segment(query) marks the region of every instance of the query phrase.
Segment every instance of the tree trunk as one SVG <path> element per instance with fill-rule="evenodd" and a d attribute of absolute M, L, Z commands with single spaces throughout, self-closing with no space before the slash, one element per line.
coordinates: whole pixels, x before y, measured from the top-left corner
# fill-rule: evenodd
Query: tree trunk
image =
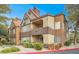
<path fill-rule="evenodd" d="M 76 22 L 76 26 L 74 30 L 75 30 L 74 37 L 74 45 L 76 45 L 77 33 L 77 24 Z"/>

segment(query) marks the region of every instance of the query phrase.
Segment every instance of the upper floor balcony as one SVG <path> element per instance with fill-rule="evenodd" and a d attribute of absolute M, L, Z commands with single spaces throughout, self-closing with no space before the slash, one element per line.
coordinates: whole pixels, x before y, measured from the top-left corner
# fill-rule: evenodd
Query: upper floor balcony
<path fill-rule="evenodd" d="M 32 28 L 31 27 L 32 30 L 36 29 L 44 27 L 43 26 L 43 20 L 39 20 L 32 22 L 32 26 L 31 24 Z"/>
<path fill-rule="evenodd" d="M 48 33 L 48 28 L 46 26 L 45 28 L 41 27 L 36 29 L 35 29 L 31 31 L 31 35 L 40 35 Z"/>

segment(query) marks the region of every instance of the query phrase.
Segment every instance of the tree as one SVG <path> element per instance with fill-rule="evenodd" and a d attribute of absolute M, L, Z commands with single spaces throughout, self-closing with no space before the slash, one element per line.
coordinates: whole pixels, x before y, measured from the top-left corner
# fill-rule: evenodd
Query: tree
<path fill-rule="evenodd" d="M 2 4 L 0 4 L 0 35 L 2 35 L 6 37 L 4 38 L 8 38 L 8 23 L 6 23 L 10 20 L 12 20 L 6 16 L 5 15 L 11 12 L 10 5 Z"/>
<path fill-rule="evenodd" d="M 5 14 L 7 14 L 11 12 L 11 10 L 9 6 L 9 5 L 4 4 L 0 4 L 0 24 L 5 24 L 6 25 L 7 20 L 10 20 L 10 18 L 6 17 Z"/>
<path fill-rule="evenodd" d="M 9 5 L 4 4 L 0 4 L 0 22 L 7 22 L 5 21 L 9 20 L 9 18 L 1 14 L 7 14 L 11 12 L 11 10 L 9 6 Z"/>
<path fill-rule="evenodd" d="M 79 24 L 78 25 L 79 17 L 79 5 L 75 4 L 68 4 L 70 5 L 65 5 L 66 9 L 68 13 L 68 17 L 70 21 L 71 19 L 71 22 L 75 25 L 73 26 L 74 28 L 74 33 L 75 31 L 74 36 L 74 44 L 76 44 L 77 38 L 77 31 Z"/>

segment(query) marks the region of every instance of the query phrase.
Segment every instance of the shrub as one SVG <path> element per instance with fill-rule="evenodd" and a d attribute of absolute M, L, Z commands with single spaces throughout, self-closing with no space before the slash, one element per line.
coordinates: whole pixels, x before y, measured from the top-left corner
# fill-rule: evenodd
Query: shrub
<path fill-rule="evenodd" d="M 29 43 L 28 46 L 28 48 L 33 48 L 33 44 L 31 43 Z"/>
<path fill-rule="evenodd" d="M 28 48 L 28 43 L 23 43 L 23 46 L 26 48 Z"/>
<path fill-rule="evenodd" d="M 64 45 L 66 46 L 70 46 L 71 42 L 70 41 L 66 41 Z"/>
<path fill-rule="evenodd" d="M 23 43 L 23 46 L 26 48 L 33 48 L 33 47 L 32 43 L 26 42 L 27 43 Z"/>
<path fill-rule="evenodd" d="M 35 43 L 33 44 L 35 45 L 33 45 L 36 50 L 41 50 L 43 48 L 43 44 L 41 43 L 37 43 L 39 42 Z"/>
<path fill-rule="evenodd" d="M 48 47 L 49 51 L 50 50 L 54 49 L 54 44 L 49 44 Z"/>
<path fill-rule="evenodd" d="M 28 40 L 24 40 L 23 43 L 30 43 L 30 41 Z"/>
<path fill-rule="evenodd" d="M 79 43 L 79 39 L 77 39 L 76 42 Z"/>
<path fill-rule="evenodd" d="M 12 48 L 7 48 L 2 50 L 1 52 L 0 50 L 0 53 L 8 53 L 20 51 L 20 49 L 15 47 L 10 47 Z"/>
<path fill-rule="evenodd" d="M 60 42 L 59 45 L 60 49 L 62 46 L 62 44 Z"/>
<path fill-rule="evenodd" d="M 20 49 L 15 47 L 13 47 L 11 48 L 12 52 L 16 52 L 21 50 Z"/>
<path fill-rule="evenodd" d="M 7 42 L 6 45 L 15 45 L 15 43 L 11 42 Z"/>
<path fill-rule="evenodd" d="M 33 47 L 32 43 L 28 40 L 24 40 L 22 43 L 25 48 L 33 48 Z"/>
<path fill-rule="evenodd" d="M 60 48 L 59 44 L 56 44 L 55 47 L 55 49 L 59 49 Z"/>
<path fill-rule="evenodd" d="M 6 44 L 8 42 L 6 40 L 2 40 L 1 42 L 2 44 Z"/>

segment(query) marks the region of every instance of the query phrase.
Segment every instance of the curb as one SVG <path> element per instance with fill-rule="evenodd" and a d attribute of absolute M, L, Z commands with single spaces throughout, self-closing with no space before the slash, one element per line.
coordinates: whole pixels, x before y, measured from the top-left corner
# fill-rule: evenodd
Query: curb
<path fill-rule="evenodd" d="M 16 53 L 19 54 L 43 54 L 49 52 L 61 52 L 71 50 L 79 50 L 79 48 L 75 48 L 71 49 L 67 49 L 57 50 L 49 50 L 38 52 L 26 52 Z"/>

